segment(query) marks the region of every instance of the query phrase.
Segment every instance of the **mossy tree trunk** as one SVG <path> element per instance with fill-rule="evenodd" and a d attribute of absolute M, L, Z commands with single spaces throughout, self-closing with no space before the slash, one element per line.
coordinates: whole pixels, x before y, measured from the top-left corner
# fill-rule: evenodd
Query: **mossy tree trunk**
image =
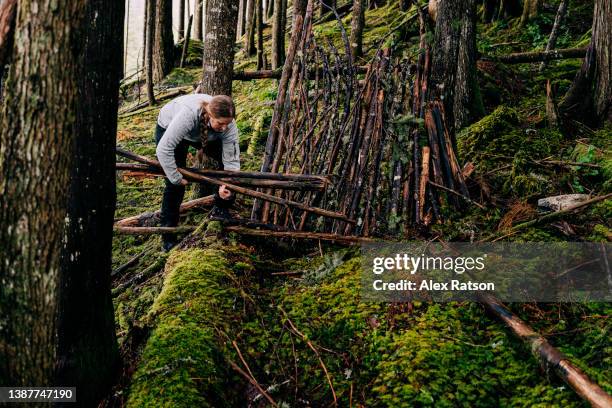
<path fill-rule="evenodd" d="M 203 0 L 196 0 L 195 8 L 194 25 L 194 39 L 201 41 L 203 40 L 202 30 L 203 20 Z"/>
<path fill-rule="evenodd" d="M 611 107 L 612 95 L 612 39 L 612 3 L 608 0 L 595 0 L 592 29 L 592 35 L 589 47 L 581 68 L 577 74 L 560 107 L 561 112 L 568 117 L 579 119 L 596 126 L 612 120 L 612 111 Z"/>
<path fill-rule="evenodd" d="M 161 82 L 165 76 L 169 74 L 174 64 L 174 42 L 172 28 L 172 0 L 156 0 L 155 38 L 153 48 L 153 78 L 156 83 Z"/>
<path fill-rule="evenodd" d="M 87 0 L 75 0 L 58 5 L 55 0 L 42 0 L 37 2 L 19 1 L 15 30 L 13 58 L 5 91 L 0 138 L 0 260 L 0 379 L 4 386 L 49 386 L 53 384 L 57 346 L 55 319 L 59 301 L 60 255 L 65 223 L 67 198 L 76 134 L 75 114 L 78 100 L 77 83 L 80 45 L 74 43 L 79 37 L 78 31 L 83 23 Z"/>
<path fill-rule="evenodd" d="M 274 14 L 272 32 L 272 69 L 276 69 L 282 67 L 285 57 L 285 37 L 284 33 L 286 24 L 285 17 L 284 0 L 274 0 Z"/>
<path fill-rule="evenodd" d="M 60 260 L 60 299 L 58 317 L 58 346 L 57 385 L 70 384 L 77 387 L 79 406 L 95 406 L 108 393 L 116 377 L 119 360 L 110 285 L 113 227 L 116 197 L 115 174 L 115 152 L 117 125 L 118 92 L 121 70 L 124 18 L 124 1 L 108 2 L 104 0 L 88 0 L 87 21 L 79 38 L 84 42 L 83 51 L 79 64 L 78 83 L 78 104 L 76 108 L 76 131 L 75 154 L 71 176 L 65 237 Z"/>
<path fill-rule="evenodd" d="M 351 52 L 353 59 L 361 57 L 363 53 L 363 33 L 365 22 L 365 0 L 353 0 L 350 40 Z"/>
<path fill-rule="evenodd" d="M 478 85 L 476 71 L 476 0 L 440 0 L 438 4 L 435 31 L 432 49 L 432 63 L 430 83 L 430 88 L 433 93 L 432 97 L 439 97 L 443 100 L 447 122 L 453 136 L 454 131 L 463 127 L 481 115 L 483 110 Z"/>

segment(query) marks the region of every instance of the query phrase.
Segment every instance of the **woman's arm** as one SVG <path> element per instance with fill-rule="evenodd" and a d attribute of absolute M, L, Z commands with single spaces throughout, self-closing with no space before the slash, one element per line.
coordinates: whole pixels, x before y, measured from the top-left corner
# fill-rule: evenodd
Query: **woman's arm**
<path fill-rule="evenodd" d="M 238 130 L 235 121 L 231 122 L 223 136 L 222 145 L 222 159 L 224 170 L 240 170 L 240 152 L 239 145 Z"/>
<path fill-rule="evenodd" d="M 157 145 L 156 154 L 158 159 L 167 178 L 174 184 L 180 184 L 183 177 L 177 170 L 177 166 L 175 158 L 174 151 L 177 146 L 192 129 L 197 126 L 196 115 L 189 109 L 183 108 L 171 121 L 163 136 Z"/>

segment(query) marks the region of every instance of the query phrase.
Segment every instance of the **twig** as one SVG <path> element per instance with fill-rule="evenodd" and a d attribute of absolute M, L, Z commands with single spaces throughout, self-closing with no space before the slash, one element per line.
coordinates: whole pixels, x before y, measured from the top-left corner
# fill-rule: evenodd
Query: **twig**
<path fill-rule="evenodd" d="M 338 406 L 337 405 L 337 398 L 332 382 L 331 378 L 327 369 L 319 353 L 310 340 L 302 333 L 298 330 L 282 307 L 279 307 L 282 313 L 294 332 L 301 337 L 315 354 L 316 355 L 325 374 L 331 390 L 334 400 L 334 405 Z"/>
<path fill-rule="evenodd" d="M 263 396 L 275 407 L 279 406 L 272 398 L 259 384 L 253 377 L 239 367 L 237 364 L 230 360 L 227 360 L 232 368 L 247 379 L 252 385 L 256 387 Z M 248 365 L 247 368 L 248 370 Z"/>

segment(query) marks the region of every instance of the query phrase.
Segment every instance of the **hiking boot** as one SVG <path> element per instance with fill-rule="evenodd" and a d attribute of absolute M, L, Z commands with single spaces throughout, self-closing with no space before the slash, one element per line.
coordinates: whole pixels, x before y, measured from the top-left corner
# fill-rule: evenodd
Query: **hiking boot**
<path fill-rule="evenodd" d="M 232 217 L 228 209 L 222 207 L 214 206 L 210 213 L 209 218 L 212 219 L 217 219 L 224 220 L 231 219 Z"/>

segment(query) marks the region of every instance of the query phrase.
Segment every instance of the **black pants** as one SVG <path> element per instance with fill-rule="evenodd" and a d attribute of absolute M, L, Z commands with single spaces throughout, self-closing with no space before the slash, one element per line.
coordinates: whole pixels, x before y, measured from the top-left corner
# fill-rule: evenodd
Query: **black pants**
<path fill-rule="evenodd" d="M 185 192 L 185 186 L 172 184 L 166 177 L 161 210 L 161 220 L 160 225 L 166 227 L 174 227 L 178 225 L 179 220 L 180 206 L 183 200 Z M 174 154 L 177 167 L 185 167 L 189 145 L 199 150 L 202 146 L 198 143 L 182 140 L 175 149 Z M 205 154 L 213 159 L 220 164 L 218 169 L 223 170 L 222 157 L 222 142 L 219 140 L 208 142 Z M 206 184 L 203 190 L 214 191 L 214 202 L 215 206 L 225 208 L 231 208 L 235 200 L 235 193 L 230 199 L 226 200 L 222 199 L 218 194 L 218 187 L 213 185 Z M 156 124 L 155 136 L 156 146 L 163 136 L 165 129 Z M 162 239 L 166 241 L 176 240 L 175 234 L 162 234 Z"/>

